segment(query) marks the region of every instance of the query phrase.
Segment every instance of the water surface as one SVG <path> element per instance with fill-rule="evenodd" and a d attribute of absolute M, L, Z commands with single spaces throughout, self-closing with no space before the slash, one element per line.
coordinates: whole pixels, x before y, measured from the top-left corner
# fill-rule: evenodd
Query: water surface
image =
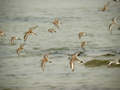
<path fill-rule="evenodd" d="M 75 72 L 72 72 L 69 67 L 69 63 L 68 54 L 72 54 L 83 49 L 80 48 L 80 43 L 83 41 L 87 41 L 86 51 L 84 53 L 80 58 L 85 61 L 93 59 L 97 59 L 108 60 L 113 59 L 120 58 L 120 31 L 117 26 L 113 27 L 113 35 L 110 35 L 110 32 L 108 30 L 108 26 L 111 22 L 112 18 L 120 15 L 120 3 L 112 3 L 110 8 L 105 13 L 98 10 L 103 7 L 103 5 L 109 0 L 0 0 L 0 29 L 4 30 L 6 37 L 0 38 L 0 89 L 17 90 L 77 90 L 120 90 L 120 82 L 119 75 L 120 77 L 120 72 L 119 68 L 109 68 L 105 66 L 90 68 L 84 66 L 76 63 Z M 38 36 L 31 36 L 25 43 L 25 50 L 21 54 L 21 56 L 17 57 L 16 50 L 23 41 L 24 43 L 23 38 L 24 34 L 30 26 L 38 25 L 40 27 L 33 31 L 36 32 Z M 58 17 L 62 23 L 59 29 L 55 30 L 58 32 L 52 34 L 48 32 L 48 28 L 56 28 L 51 24 L 55 17 Z M 53 63 L 47 63 L 46 66 L 45 72 L 42 72 L 40 65 L 42 57 L 45 53 L 50 53 L 49 58 Z M 10 37 L 15 35 L 23 40 L 17 40 L 16 45 L 12 46 L 9 43 Z M 87 36 L 83 37 L 80 41 L 78 38 L 78 32 L 86 32 Z M 111 54 L 111 52 L 115 56 L 102 56 L 105 54 Z"/>

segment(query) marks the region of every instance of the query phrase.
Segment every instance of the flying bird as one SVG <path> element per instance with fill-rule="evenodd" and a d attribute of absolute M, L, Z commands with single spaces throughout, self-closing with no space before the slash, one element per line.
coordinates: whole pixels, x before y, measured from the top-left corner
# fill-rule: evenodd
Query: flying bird
<path fill-rule="evenodd" d="M 5 34 L 1 29 L 0 32 L 0 36 L 2 36 L 0 37 L 5 36 Z"/>
<path fill-rule="evenodd" d="M 109 24 L 109 30 L 112 35 L 112 27 L 115 25 L 120 25 L 117 21 L 117 20 L 120 16 L 116 17 L 115 16 L 112 20 L 112 22 L 113 23 Z"/>
<path fill-rule="evenodd" d="M 55 18 L 53 22 L 52 22 L 55 27 L 59 28 L 60 20 L 59 22 L 58 18 Z"/>
<path fill-rule="evenodd" d="M 32 31 L 38 27 L 36 24 L 36 26 L 29 28 L 29 30 L 25 33 L 24 37 L 24 41 L 26 41 L 28 37 L 28 36 L 32 34 L 37 35 L 37 34 Z"/>
<path fill-rule="evenodd" d="M 18 38 L 16 36 L 12 36 L 10 40 L 11 45 L 14 45 L 14 41 Z"/>
<path fill-rule="evenodd" d="M 81 37 L 86 35 L 86 33 L 84 32 L 79 32 L 78 36 L 79 38 L 80 40 L 81 38 Z"/>
<path fill-rule="evenodd" d="M 21 44 L 19 47 L 19 49 L 18 47 L 16 51 L 18 56 L 20 55 L 20 53 L 24 48 L 24 44 Z"/>
<path fill-rule="evenodd" d="M 48 31 L 49 32 L 51 33 L 56 32 L 55 29 L 51 28 L 49 28 Z"/>
<path fill-rule="evenodd" d="M 71 58 L 69 63 L 70 65 L 70 67 L 74 73 L 74 67 L 75 61 L 79 61 L 77 62 L 82 63 L 84 62 L 82 61 L 77 57 L 81 54 L 80 53 L 77 53 L 73 54 Z"/>
<path fill-rule="evenodd" d="M 44 71 L 46 62 L 48 62 L 48 54 L 45 54 L 43 57 L 41 64 L 41 68 L 44 73 Z"/>
<path fill-rule="evenodd" d="M 107 10 L 110 3 L 109 0 L 105 5 L 104 3 L 104 7 L 100 10 L 102 11 L 103 11 L 103 12 Z"/>
<path fill-rule="evenodd" d="M 84 41 L 82 42 L 81 43 L 81 48 L 84 49 L 86 49 L 83 47 L 86 47 L 84 46 L 88 44 L 86 43 L 88 42 Z"/>

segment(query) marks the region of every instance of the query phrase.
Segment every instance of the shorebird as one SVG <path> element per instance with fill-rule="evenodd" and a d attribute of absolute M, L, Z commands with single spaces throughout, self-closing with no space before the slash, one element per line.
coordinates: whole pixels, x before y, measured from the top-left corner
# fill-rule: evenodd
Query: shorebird
<path fill-rule="evenodd" d="M 117 60 L 111 61 L 109 62 L 108 66 L 112 66 L 110 65 L 115 64 L 117 65 L 120 64 L 120 59 L 115 59 Z"/>
<path fill-rule="evenodd" d="M 69 63 L 70 65 L 70 67 L 74 73 L 74 65 L 75 61 L 79 61 L 77 62 L 82 63 L 84 62 L 82 61 L 77 57 L 81 54 L 80 53 L 77 53 L 73 54 L 71 58 Z"/>
<path fill-rule="evenodd" d="M 51 23 L 53 23 L 55 27 L 59 28 L 60 20 L 59 22 L 58 18 L 55 18 L 53 22 Z"/>
<path fill-rule="evenodd" d="M 120 16 L 116 17 L 115 16 L 112 20 L 112 22 L 113 23 L 109 24 L 109 30 L 112 35 L 112 29 L 113 25 L 120 25 L 117 21 L 117 20 Z"/>
<path fill-rule="evenodd" d="M 55 29 L 51 28 L 49 28 L 48 31 L 49 32 L 51 33 L 56 32 Z"/>
<path fill-rule="evenodd" d="M 1 29 L 0 32 L 0 36 L 2 36 L 0 37 L 5 36 L 5 34 Z"/>
<path fill-rule="evenodd" d="M 12 36 L 10 42 L 11 45 L 14 45 L 14 41 L 18 38 L 16 36 Z"/>
<path fill-rule="evenodd" d="M 24 44 L 21 44 L 17 50 L 16 50 L 18 57 L 20 54 L 20 53 L 24 48 Z"/>
<path fill-rule="evenodd" d="M 35 26 L 30 28 L 29 29 L 25 34 L 24 37 L 24 41 L 26 41 L 28 37 L 28 36 L 32 34 L 37 35 L 37 34 L 32 31 L 38 27 L 38 25 Z"/>
<path fill-rule="evenodd" d="M 78 36 L 79 38 L 80 40 L 81 38 L 81 37 L 86 35 L 86 33 L 84 32 L 79 32 Z"/>
<path fill-rule="evenodd" d="M 48 62 L 48 54 L 45 54 L 43 57 L 41 64 L 42 71 L 44 72 L 45 67 L 45 63 Z"/>
<path fill-rule="evenodd" d="M 81 42 L 81 47 L 83 50 L 86 44 L 87 46 L 87 43 L 88 42 L 85 41 Z"/>
<path fill-rule="evenodd" d="M 100 10 L 104 12 L 105 11 L 108 9 L 108 5 L 110 4 L 109 0 L 105 5 L 104 3 L 104 7 Z"/>

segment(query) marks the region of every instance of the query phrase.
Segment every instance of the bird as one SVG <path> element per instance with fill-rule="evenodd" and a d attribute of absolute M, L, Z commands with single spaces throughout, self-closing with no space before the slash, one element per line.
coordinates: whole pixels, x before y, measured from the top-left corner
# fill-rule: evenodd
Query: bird
<path fill-rule="evenodd" d="M 45 63 L 48 62 L 48 54 L 45 54 L 42 59 L 41 66 L 42 71 L 44 72 L 45 67 Z"/>
<path fill-rule="evenodd" d="M 112 20 L 112 22 L 113 23 L 109 24 L 109 30 L 112 35 L 112 29 L 113 25 L 120 25 L 117 21 L 117 20 L 120 16 L 116 17 L 115 16 Z"/>
<path fill-rule="evenodd" d="M 19 57 L 20 53 L 24 48 L 24 44 L 20 44 L 19 48 L 17 48 L 16 52 Z"/>
<path fill-rule="evenodd" d="M 108 63 L 108 66 L 112 66 L 110 65 L 115 64 L 117 65 L 120 64 L 120 59 L 115 59 L 117 60 L 111 61 Z"/>
<path fill-rule="evenodd" d="M 60 20 L 59 22 L 58 18 L 55 18 L 53 22 L 52 22 L 55 27 L 59 28 Z"/>
<path fill-rule="evenodd" d="M 69 65 L 70 63 L 70 67 L 72 70 L 73 73 L 74 71 L 74 65 L 75 61 L 79 61 L 77 62 L 82 63 L 84 62 L 82 61 L 77 57 L 81 54 L 80 53 L 76 53 L 74 54 L 73 54 L 70 60 Z"/>
<path fill-rule="evenodd" d="M 79 38 L 80 40 L 81 38 L 81 37 L 86 35 L 86 33 L 84 32 L 79 32 L 78 36 Z"/>
<path fill-rule="evenodd" d="M 30 28 L 29 29 L 26 33 L 25 31 L 24 40 L 25 41 L 26 41 L 28 37 L 28 36 L 32 34 L 37 35 L 37 34 L 32 31 L 38 27 L 38 25 L 35 26 Z"/>
<path fill-rule="evenodd" d="M 109 23 L 109 29 L 111 35 L 112 33 L 112 29 L 113 23 L 111 23 L 110 25 Z"/>
<path fill-rule="evenodd" d="M 86 49 L 84 48 L 85 46 L 86 44 L 87 46 L 87 42 L 86 41 L 82 41 L 81 43 L 81 47 L 82 49 Z"/>
<path fill-rule="evenodd" d="M 100 10 L 104 12 L 105 11 L 108 9 L 108 5 L 110 4 L 109 0 L 105 5 L 104 3 L 104 7 Z"/>
<path fill-rule="evenodd" d="M 1 29 L 0 31 L 0 35 L 1 37 L 5 36 L 5 34 Z"/>
<path fill-rule="evenodd" d="M 13 45 L 14 45 L 14 41 L 18 38 L 16 36 L 12 36 L 10 40 L 10 44 Z"/>
<path fill-rule="evenodd" d="M 51 28 L 49 28 L 48 31 L 49 32 L 51 33 L 56 32 L 55 29 Z"/>

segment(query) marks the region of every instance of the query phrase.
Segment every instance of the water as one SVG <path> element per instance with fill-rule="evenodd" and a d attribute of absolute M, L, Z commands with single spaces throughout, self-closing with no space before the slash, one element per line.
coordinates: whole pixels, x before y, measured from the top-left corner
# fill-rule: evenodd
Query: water
<path fill-rule="evenodd" d="M 72 72 L 69 67 L 69 63 L 68 54 L 73 54 L 73 53 L 81 50 L 80 45 L 81 41 L 87 41 L 86 51 L 80 58 L 85 60 L 85 61 L 93 59 L 114 59 L 120 57 L 120 31 L 117 26 L 113 27 L 113 35 L 110 35 L 110 32 L 108 30 L 108 26 L 111 22 L 112 18 L 120 15 L 120 3 L 112 3 L 110 8 L 105 13 L 98 10 L 103 7 L 103 5 L 109 0 L 0 0 L 0 28 L 6 33 L 6 37 L 0 38 L 0 89 L 14 90 L 74 90 L 116 90 L 120 89 L 120 82 L 119 75 L 120 77 L 120 72 L 119 68 L 109 68 L 105 66 L 90 68 L 84 66 L 76 63 L 75 68 L 75 72 Z M 35 25 L 39 25 L 39 28 L 33 31 L 37 33 L 37 36 L 32 36 L 26 41 L 24 50 L 18 58 L 16 51 L 20 44 L 24 42 L 23 39 L 24 34 L 28 29 L 30 27 Z M 62 23 L 59 29 L 55 30 L 58 32 L 52 34 L 48 32 L 48 28 L 54 28 L 51 22 L 53 21 L 55 17 L 58 17 Z M 42 72 L 40 65 L 42 57 L 45 53 L 50 53 L 49 58 L 52 62 L 46 64 L 45 72 Z M 9 44 L 10 37 L 15 35 L 23 40 L 16 40 L 16 45 L 12 46 Z M 80 41 L 78 38 L 78 32 L 86 32 L 87 36 L 83 37 Z M 115 56 L 101 56 L 107 54 L 111 54 L 115 54 Z"/>

